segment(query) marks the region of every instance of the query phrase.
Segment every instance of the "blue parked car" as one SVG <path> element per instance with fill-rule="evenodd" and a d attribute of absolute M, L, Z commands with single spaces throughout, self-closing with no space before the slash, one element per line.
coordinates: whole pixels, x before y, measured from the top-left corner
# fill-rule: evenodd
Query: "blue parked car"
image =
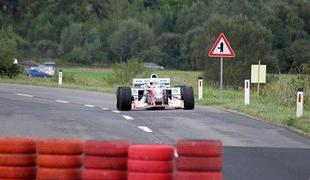
<path fill-rule="evenodd" d="M 54 72 L 53 72 L 47 68 L 40 66 L 38 67 L 32 67 L 28 69 L 26 74 L 27 74 L 28 77 L 52 77 L 54 74 Z"/>

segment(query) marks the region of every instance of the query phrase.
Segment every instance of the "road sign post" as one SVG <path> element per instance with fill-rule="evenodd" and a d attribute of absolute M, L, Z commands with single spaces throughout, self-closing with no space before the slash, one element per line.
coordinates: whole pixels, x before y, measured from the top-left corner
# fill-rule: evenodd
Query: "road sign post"
<path fill-rule="evenodd" d="M 301 87 L 300 90 L 299 88 L 297 92 L 296 103 L 296 117 L 298 118 L 303 116 L 303 107 L 304 95 L 303 90 Z"/>
<path fill-rule="evenodd" d="M 223 58 L 234 58 L 235 56 L 235 54 L 228 41 L 224 34 L 225 33 L 221 33 L 217 40 L 216 40 L 209 53 L 209 57 L 218 57 L 222 58 L 220 60 L 220 99 L 222 102 L 223 98 L 223 75 L 224 63 Z"/>
<path fill-rule="evenodd" d="M 259 96 L 260 84 L 260 73 L 261 69 L 260 71 L 261 63 L 261 62 L 259 59 L 258 66 L 258 78 L 257 91 L 257 96 Z"/>
<path fill-rule="evenodd" d="M 198 77 L 198 98 L 199 100 L 203 99 L 203 78 L 202 77 Z"/>
<path fill-rule="evenodd" d="M 221 57 L 220 64 L 220 99 L 222 102 L 223 98 L 223 57 Z"/>

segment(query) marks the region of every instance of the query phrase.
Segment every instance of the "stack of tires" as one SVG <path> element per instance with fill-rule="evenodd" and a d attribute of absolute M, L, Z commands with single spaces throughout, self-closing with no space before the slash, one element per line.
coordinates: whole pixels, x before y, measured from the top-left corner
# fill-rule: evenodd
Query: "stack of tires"
<path fill-rule="evenodd" d="M 63 179 L 70 180 L 77 180 L 81 179 L 81 174 L 82 158 L 81 156 L 83 152 L 83 141 L 76 139 L 48 139 L 44 140 L 39 140 L 37 143 L 37 160 L 36 158 L 37 166 L 37 180 L 65 180 Z"/>
<path fill-rule="evenodd" d="M 34 139 L 26 138 L 0 138 L 0 179 L 9 179 L 13 180 L 22 179 L 28 180 L 35 179 L 36 175 L 35 167 L 35 163 L 36 143 Z"/>
<path fill-rule="evenodd" d="M 128 152 L 128 180 L 143 180 L 141 179 L 150 180 L 173 180 L 173 165 L 174 151 L 174 147 L 169 145 L 130 145 Z"/>
<path fill-rule="evenodd" d="M 202 179 L 211 180 L 222 180 L 222 160 L 223 146 L 221 141 L 214 140 L 200 140 L 196 141 L 192 140 L 179 140 L 177 143 L 177 151 L 179 156 L 176 160 L 176 168 L 177 172 L 175 174 L 175 180 L 204 180 Z"/>
<path fill-rule="evenodd" d="M 108 141 L 92 140 L 86 142 L 84 148 L 85 156 L 83 161 L 84 167 L 82 176 L 84 180 L 127 180 L 127 166 L 128 152 L 129 142 L 120 140 Z"/>

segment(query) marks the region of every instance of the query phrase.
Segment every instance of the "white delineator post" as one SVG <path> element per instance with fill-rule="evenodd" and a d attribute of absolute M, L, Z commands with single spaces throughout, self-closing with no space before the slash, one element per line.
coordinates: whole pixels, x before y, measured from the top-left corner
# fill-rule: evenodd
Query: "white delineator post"
<path fill-rule="evenodd" d="M 203 99 L 203 79 L 204 78 L 200 77 L 198 79 L 198 98 L 199 100 Z"/>
<path fill-rule="evenodd" d="M 248 79 L 247 78 L 244 82 L 244 103 L 245 105 L 249 105 L 250 103 L 250 80 Z"/>
<path fill-rule="evenodd" d="M 62 85 L 63 81 L 63 74 L 62 70 L 59 70 L 58 79 L 58 84 L 61 85 Z"/>
<path fill-rule="evenodd" d="M 303 116 L 303 108 L 304 94 L 303 89 L 298 89 L 297 93 L 296 102 L 296 117 L 298 118 Z"/>

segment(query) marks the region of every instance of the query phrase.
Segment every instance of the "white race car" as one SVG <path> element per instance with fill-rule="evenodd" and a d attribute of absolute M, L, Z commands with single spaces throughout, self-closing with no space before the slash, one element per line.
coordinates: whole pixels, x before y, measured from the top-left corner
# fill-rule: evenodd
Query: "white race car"
<path fill-rule="evenodd" d="M 194 97 L 193 88 L 184 86 L 178 87 L 170 87 L 170 78 L 158 78 L 157 74 L 152 74 L 149 79 L 133 79 L 133 87 L 118 87 L 116 92 L 116 96 L 117 102 L 116 106 L 118 110 L 127 111 L 134 109 L 166 109 L 180 108 L 190 110 L 194 109 L 195 104 Z"/>

